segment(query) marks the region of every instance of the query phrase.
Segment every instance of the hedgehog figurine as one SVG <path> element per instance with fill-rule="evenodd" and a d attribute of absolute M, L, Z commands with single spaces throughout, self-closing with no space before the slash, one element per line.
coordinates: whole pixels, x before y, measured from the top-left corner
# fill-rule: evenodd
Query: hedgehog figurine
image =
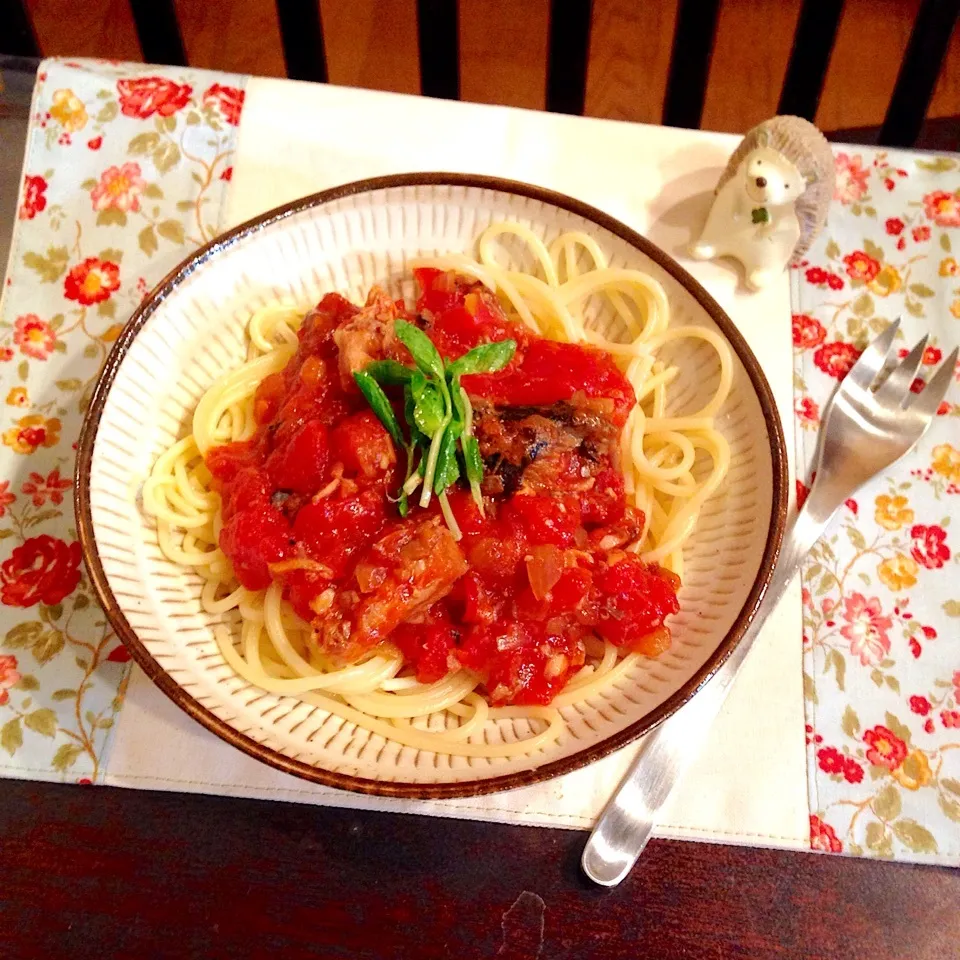
<path fill-rule="evenodd" d="M 751 129 L 731 157 L 719 181 L 710 213 L 698 240 L 690 247 L 693 258 L 704 260 L 730 255 L 744 266 L 746 286 L 755 291 L 765 287 L 789 265 L 799 261 L 824 226 L 835 186 L 834 156 L 826 139 L 814 125 L 796 116 L 777 116 Z"/>

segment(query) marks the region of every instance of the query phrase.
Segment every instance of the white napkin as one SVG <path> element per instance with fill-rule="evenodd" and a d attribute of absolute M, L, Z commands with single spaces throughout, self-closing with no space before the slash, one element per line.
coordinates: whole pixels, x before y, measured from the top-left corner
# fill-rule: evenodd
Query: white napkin
<path fill-rule="evenodd" d="M 731 136 L 571 117 L 267 79 L 252 79 L 248 85 L 227 218 L 232 226 L 279 204 L 330 186 L 382 174 L 425 170 L 491 174 L 534 183 L 570 194 L 615 215 L 678 258 L 730 313 L 757 355 L 775 393 L 792 457 L 792 367 L 788 278 L 758 295 L 739 292 L 733 268 L 685 261 L 682 249 L 706 214 L 710 192 L 737 139 Z M 767 624 L 694 766 L 670 802 L 657 835 L 796 848 L 808 848 L 809 813 L 806 784 L 799 588 L 797 584 Z M 580 771 L 543 784 L 486 797 L 446 801 L 400 801 L 351 794 L 307 783 L 263 765 L 225 744 L 179 711 L 137 670 L 133 678 L 107 763 L 105 781 L 116 785 L 213 793 L 553 826 L 589 828 L 635 751 L 634 746 Z"/>

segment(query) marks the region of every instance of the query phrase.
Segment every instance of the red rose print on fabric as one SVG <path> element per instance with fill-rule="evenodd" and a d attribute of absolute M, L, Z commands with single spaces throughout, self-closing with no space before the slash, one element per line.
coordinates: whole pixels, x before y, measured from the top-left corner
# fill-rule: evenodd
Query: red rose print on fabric
<path fill-rule="evenodd" d="M 844 608 L 843 617 L 846 622 L 840 632 L 850 643 L 851 654 L 859 657 L 861 664 L 865 666 L 878 663 L 886 656 L 890 649 L 890 640 L 887 632 L 892 628 L 893 622 L 891 618 L 882 614 L 880 600 L 876 596 L 868 600 L 862 593 L 854 592 L 843 599 Z"/>
<path fill-rule="evenodd" d="M 935 525 L 915 525 L 910 529 L 910 534 L 914 542 L 910 554 L 917 563 L 929 569 L 939 569 L 950 559 L 951 553 L 946 543 L 946 532 L 942 527 Z"/>
<path fill-rule="evenodd" d="M 44 177 L 27 175 L 24 180 L 23 200 L 18 212 L 18 218 L 22 220 L 28 220 L 32 219 L 46 208 L 47 202 L 45 195 L 48 185 Z"/>
<path fill-rule="evenodd" d="M 792 319 L 792 334 L 794 347 L 809 349 L 822 344 L 826 336 L 826 331 L 823 325 L 813 317 L 801 314 L 793 314 Z"/>
<path fill-rule="evenodd" d="M 203 94 L 204 104 L 211 103 L 218 107 L 226 122 L 234 126 L 238 126 L 245 96 L 244 91 L 234 87 L 224 86 L 218 83 L 214 83 Z"/>
<path fill-rule="evenodd" d="M 815 365 L 826 374 L 836 378 L 841 381 L 854 365 L 862 352 L 851 344 L 837 341 L 830 343 L 825 343 L 815 352 L 813 360 Z"/>
<path fill-rule="evenodd" d="M 819 423 L 819 409 L 817 404 L 809 397 L 798 397 L 795 402 L 795 414 L 802 427 L 811 429 L 815 429 Z"/>
<path fill-rule="evenodd" d="M 914 695 L 910 697 L 909 702 L 910 708 L 913 713 L 921 716 L 925 716 L 930 712 L 931 706 L 929 701 L 926 697 Z"/>
<path fill-rule="evenodd" d="M 805 276 L 808 282 L 816 286 L 826 286 L 834 290 L 839 290 L 844 288 L 844 280 L 838 275 L 819 267 L 811 267 L 805 271 Z"/>
<path fill-rule="evenodd" d="M 63 503 L 63 491 L 70 489 L 72 485 L 72 480 L 61 477 L 59 468 L 55 468 L 45 478 L 41 473 L 31 472 L 28 480 L 21 485 L 21 492 L 25 495 L 30 496 L 35 507 L 43 507 L 48 500 L 54 504 L 59 505 Z"/>
<path fill-rule="evenodd" d="M 17 670 L 18 663 L 16 657 L 12 655 L 0 655 L 0 707 L 9 701 L 9 689 L 21 680 L 21 675 Z"/>
<path fill-rule="evenodd" d="M 186 106 L 192 93 L 192 87 L 188 84 L 181 85 L 162 77 L 146 77 L 130 80 L 118 79 L 117 86 L 121 112 L 124 116 L 141 119 L 148 119 L 156 113 L 162 117 L 171 116 L 179 110 Z"/>
<path fill-rule="evenodd" d="M 863 778 L 863 769 L 859 763 L 851 757 L 845 755 L 833 746 L 823 747 L 817 751 L 817 759 L 820 769 L 830 775 L 840 775 L 849 783 L 860 783 Z"/>
<path fill-rule="evenodd" d="M 908 751 L 905 742 L 885 726 L 877 725 L 872 729 L 865 731 L 863 735 L 863 740 L 869 748 L 866 752 L 866 760 L 874 765 L 887 767 L 891 771 L 896 770 L 907 756 Z"/>
<path fill-rule="evenodd" d="M 820 768 L 825 772 L 829 774 L 841 773 L 844 769 L 845 761 L 844 755 L 834 747 L 830 746 L 819 749 L 817 753 L 817 757 Z"/>
<path fill-rule="evenodd" d="M 138 212 L 140 208 L 140 197 L 147 185 L 141 174 L 140 164 L 133 162 L 128 162 L 119 167 L 113 165 L 104 171 L 98 183 L 92 190 L 90 196 L 94 210 L 101 211 L 112 208 L 125 212 Z"/>
<path fill-rule="evenodd" d="M 81 263 L 71 269 L 64 280 L 64 294 L 67 299 L 75 300 L 83 305 L 92 305 L 108 299 L 120 287 L 119 270 L 117 264 L 94 257 L 88 257 Z"/>
<path fill-rule="evenodd" d="M 960 226 L 960 191 L 953 193 L 942 190 L 936 190 L 924 195 L 923 202 L 925 215 L 938 226 L 945 227 L 955 227 Z"/>
<path fill-rule="evenodd" d="M 81 576 L 80 568 L 81 550 L 78 542 L 68 543 L 45 534 L 27 540 L 13 551 L 9 558 L 0 565 L 0 600 L 7 606 L 28 607 L 41 602 L 47 605 L 58 604 L 78 586 Z"/>
<path fill-rule="evenodd" d="M 863 780 L 864 774 L 863 767 L 855 760 L 851 758 L 846 758 L 842 773 L 846 782 L 853 784 L 859 783 Z"/>
<path fill-rule="evenodd" d="M 41 415 L 36 414 L 20 418 L 17 423 L 2 433 L 3 444 L 18 454 L 28 456 L 32 454 L 40 447 L 49 448 L 55 446 L 59 441 L 62 424 L 59 418 L 48 419 Z"/>
<path fill-rule="evenodd" d="M 0 482 L 0 519 L 7 513 L 6 508 L 16 501 L 16 495 L 9 492 L 10 480 Z"/>
<path fill-rule="evenodd" d="M 843 152 L 838 152 L 835 157 L 836 181 L 834 200 L 844 205 L 849 205 L 857 202 L 867 193 L 869 170 L 863 167 L 863 161 L 860 155 L 851 156 Z"/>
<path fill-rule="evenodd" d="M 46 360 L 53 350 L 56 340 L 56 333 L 50 325 L 34 314 L 27 314 L 17 318 L 14 325 L 13 341 L 20 349 L 23 354 L 38 360 Z"/>
<path fill-rule="evenodd" d="M 812 849 L 828 853 L 838 853 L 842 851 L 843 847 L 833 828 L 815 815 L 810 815 L 810 844 Z"/>
<path fill-rule="evenodd" d="M 868 282 L 874 279 L 880 272 L 881 264 L 874 258 L 862 251 L 856 251 L 842 258 L 848 275 L 852 279 Z"/>
<path fill-rule="evenodd" d="M 899 218 L 890 218 L 885 221 L 885 230 L 888 235 L 895 236 L 899 236 L 902 232 L 905 226 L 904 222 Z"/>

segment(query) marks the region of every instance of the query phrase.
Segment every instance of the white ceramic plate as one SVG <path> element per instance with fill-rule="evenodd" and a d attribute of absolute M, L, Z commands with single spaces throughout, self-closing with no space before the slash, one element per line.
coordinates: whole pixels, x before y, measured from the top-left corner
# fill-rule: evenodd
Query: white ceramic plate
<path fill-rule="evenodd" d="M 680 706 L 729 654 L 754 612 L 779 549 L 787 506 L 786 463 L 782 434 L 771 392 L 750 350 L 714 300 L 667 255 L 614 219 L 570 198 L 530 186 L 491 178 L 438 174 L 386 177 L 325 191 L 249 221 L 193 255 L 166 279 L 130 320 L 110 355 L 87 416 L 80 444 L 77 497 L 81 541 L 92 580 L 111 621 L 141 667 L 175 702 L 224 739 L 267 763 L 315 781 L 370 793 L 422 797 L 463 796 L 513 787 L 565 773 L 635 739 Z M 244 327 L 254 309 L 285 296 L 309 306 L 333 289 L 360 303 L 373 283 L 387 284 L 399 296 L 409 257 L 472 249 L 476 237 L 491 221 L 516 218 L 549 242 L 562 231 L 584 230 L 596 238 L 614 266 L 643 269 L 662 282 L 670 302 L 673 323 L 706 325 L 724 333 L 735 353 L 735 378 L 718 425 L 731 444 L 732 468 L 721 490 L 707 504 L 685 552 L 685 572 L 672 648 L 656 661 L 645 661 L 608 693 L 563 711 L 568 729 L 558 742 L 535 755 L 503 760 L 453 758 L 394 744 L 299 700 L 266 693 L 235 675 L 216 649 L 212 628 L 217 618 L 200 611 L 200 578 L 165 559 L 157 547 L 154 524 L 139 511 L 138 494 L 157 456 L 179 436 L 200 396 L 216 377 L 245 359 Z M 672 412 L 692 411 L 712 394 L 720 366 L 712 349 L 701 343 L 677 357 L 682 373 L 671 392 Z M 484 735 L 489 742 L 526 736 L 526 721 L 490 721 Z"/>

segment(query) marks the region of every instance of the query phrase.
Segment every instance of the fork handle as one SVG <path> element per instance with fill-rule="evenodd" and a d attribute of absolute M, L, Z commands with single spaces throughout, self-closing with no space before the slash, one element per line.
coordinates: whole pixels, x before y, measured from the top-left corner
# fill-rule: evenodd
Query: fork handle
<path fill-rule="evenodd" d="M 603 886 L 615 886 L 626 876 L 645 848 L 663 805 L 701 748 L 734 680 L 749 652 L 766 616 L 772 613 L 799 569 L 803 559 L 818 539 L 839 505 L 825 490 L 817 497 L 815 484 L 793 527 L 784 541 L 776 567 L 765 592 L 758 602 L 754 617 L 730 655 L 716 672 L 682 708 L 644 738 L 640 752 L 600 816 L 587 842 L 581 861 L 584 872 L 590 879 Z"/>

